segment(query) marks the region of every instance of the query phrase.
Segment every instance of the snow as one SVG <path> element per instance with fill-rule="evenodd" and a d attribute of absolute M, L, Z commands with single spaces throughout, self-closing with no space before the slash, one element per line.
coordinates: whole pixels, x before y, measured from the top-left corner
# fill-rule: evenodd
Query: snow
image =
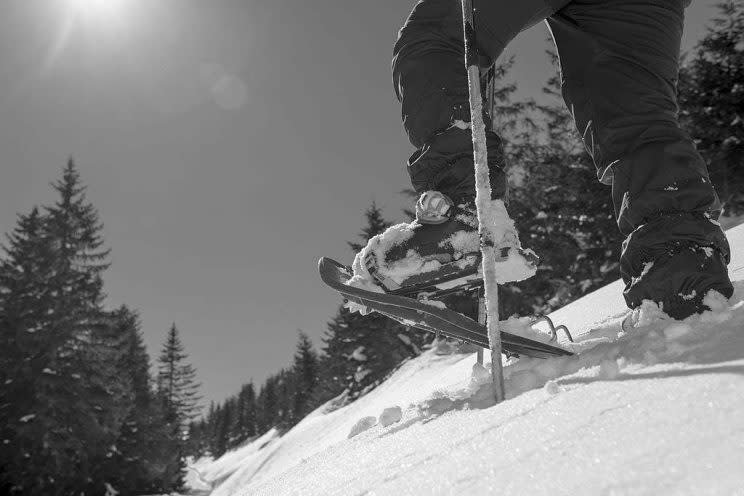
<path fill-rule="evenodd" d="M 630 314 L 624 306 L 621 282 L 612 283 L 551 314 L 554 322 L 568 324 L 576 343 L 561 343 L 580 354 L 552 359 L 512 359 L 504 361 L 507 401 L 493 405 L 489 367 L 477 364 L 474 354 L 442 353 L 438 346 L 403 364 L 387 381 L 356 401 L 336 410 L 325 404 L 281 437 L 274 431 L 214 461 L 204 459 L 195 463 L 214 496 L 241 495 L 324 495 L 515 494 L 552 495 L 637 494 L 744 494 L 744 474 L 740 468 L 744 445 L 744 319 L 744 225 L 727 232 L 732 248 L 730 272 L 735 285 L 735 295 L 728 301 L 712 292 L 703 300 L 712 310 L 681 321 L 672 320 L 650 302 Z M 517 319 L 512 326 L 525 328 Z"/>
<path fill-rule="evenodd" d="M 373 426 L 377 424 L 377 418 L 369 415 L 358 420 L 351 429 L 347 437 L 350 439 L 373 427 Z"/>
<path fill-rule="evenodd" d="M 189 477 L 190 487 L 194 489 L 210 488 L 218 485 L 228 491 L 226 494 L 231 494 L 233 486 L 229 483 L 232 476 L 241 476 L 250 475 L 251 471 L 260 468 L 251 464 L 259 452 L 270 451 L 272 447 L 279 439 L 278 430 L 272 429 L 254 441 L 227 453 L 218 459 L 213 461 L 208 458 L 203 458 L 189 466 Z"/>
<path fill-rule="evenodd" d="M 350 358 L 356 361 L 365 361 L 367 360 L 367 356 L 363 353 L 365 349 L 365 347 L 364 346 L 360 346 L 354 350 Z"/>
<path fill-rule="evenodd" d="M 398 422 L 402 419 L 403 412 L 400 406 L 387 407 L 389 408 L 384 409 L 379 418 L 379 424 L 383 427 L 388 427 L 388 426 Z"/>
<path fill-rule="evenodd" d="M 360 382 L 367 376 L 371 373 L 371 370 L 360 366 L 356 371 L 354 375 L 354 378 L 357 383 Z"/>
<path fill-rule="evenodd" d="M 397 288 L 412 276 L 439 270 L 442 266 L 442 261 L 423 256 L 410 248 L 403 258 L 390 260 L 387 255 L 389 251 L 411 238 L 420 224 L 415 220 L 409 223 L 402 223 L 390 227 L 382 233 L 371 238 L 363 249 L 356 255 L 352 265 L 353 273 L 347 284 L 356 287 L 376 292 L 384 292 L 375 279 L 380 277 L 388 288 Z M 439 242 L 439 246 L 454 254 L 463 268 L 468 265 L 468 257 L 480 252 L 480 238 L 477 230 L 478 222 L 474 214 L 462 211 L 455 218 L 462 223 L 471 226 L 473 230 L 456 232 Z M 502 200 L 488 201 L 483 216 L 489 228 L 489 235 L 495 247 L 519 247 L 519 242 L 513 220 L 509 216 Z M 506 258 L 495 257 L 498 269 L 497 282 L 502 283 L 523 280 L 535 274 L 536 268 L 517 250 L 511 250 Z M 351 310 L 366 314 L 366 307 L 351 301 L 345 304 Z M 369 260 L 373 260 L 376 270 L 375 278 L 371 275 L 367 267 Z"/>

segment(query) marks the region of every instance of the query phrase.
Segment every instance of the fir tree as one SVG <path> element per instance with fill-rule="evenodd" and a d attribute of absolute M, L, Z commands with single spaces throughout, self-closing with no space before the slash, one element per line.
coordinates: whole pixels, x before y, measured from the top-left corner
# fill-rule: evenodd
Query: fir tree
<path fill-rule="evenodd" d="M 711 179 L 725 206 L 725 212 L 733 215 L 744 213 L 744 143 L 744 4 L 739 1 L 725 1 L 717 5 L 719 13 L 713 20 L 706 34 L 697 44 L 693 58 L 681 67 L 678 88 L 678 98 L 680 106 L 680 121 L 693 137 L 700 152 L 708 164 Z"/>
<path fill-rule="evenodd" d="M 53 258 L 48 240 L 44 234 L 44 219 L 36 207 L 29 215 L 19 216 L 17 226 L 4 247 L 5 256 L 0 267 L 0 429 L 5 444 L 0 452 L 0 473 L 2 477 L 1 487 L 5 487 L 8 491 L 34 491 L 34 473 L 43 474 L 43 460 L 39 463 L 29 457 L 42 443 L 39 432 L 34 430 L 30 424 L 36 417 L 38 408 L 38 399 L 35 391 L 38 383 L 45 379 L 43 372 L 49 362 L 54 346 L 44 334 L 48 327 L 46 311 L 51 305 L 50 297 L 45 282 L 50 276 Z"/>
<path fill-rule="evenodd" d="M 544 313 L 564 305 L 584 294 L 618 278 L 618 258 L 622 239 L 615 224 L 612 204 L 609 189 L 597 181 L 595 168 L 574 127 L 572 118 L 558 98 L 560 94 L 560 80 L 557 75 L 550 78 L 544 90 L 545 94 L 554 98 L 554 102 L 537 108 L 543 117 L 545 141 L 540 141 L 535 136 L 525 135 L 512 141 L 508 148 L 508 163 L 519 172 L 510 176 L 517 182 L 510 198 L 510 211 L 519 230 L 523 246 L 534 249 L 541 258 L 537 274 L 527 281 L 502 286 L 502 313 L 507 316 L 513 314 L 527 315 Z M 557 56 L 551 50 L 551 59 L 557 66 Z"/>
<path fill-rule="evenodd" d="M 299 331 L 298 339 L 292 372 L 295 376 L 296 388 L 292 407 L 294 423 L 296 423 L 309 413 L 311 408 L 310 399 L 316 386 L 318 378 L 318 361 L 317 354 L 313 349 L 312 344 L 308 336 L 304 332 Z"/>
<path fill-rule="evenodd" d="M 103 487 L 102 461 L 108 454 L 126 414 L 127 397 L 130 387 L 127 380 L 118 376 L 114 366 L 123 352 L 123 342 L 103 308 L 102 273 L 107 267 L 108 250 L 103 248 L 102 226 L 95 208 L 86 200 L 84 187 L 74 163 L 70 159 L 62 174 L 62 178 L 52 185 L 59 198 L 54 204 L 21 219 L 18 231 L 10 237 L 2 270 L 4 336 L 14 335 L 19 338 L 14 354 L 23 363 L 10 369 L 27 388 L 23 404 L 13 405 L 26 413 L 15 419 L 19 424 L 13 426 L 14 457 L 8 470 L 15 491 L 51 494 L 98 490 Z"/>
<path fill-rule="evenodd" d="M 230 440 L 232 428 L 234 406 L 232 401 L 229 398 L 223 405 L 217 420 L 215 451 L 215 456 L 220 456 L 226 452 L 231 446 Z"/>
<path fill-rule="evenodd" d="M 278 381 L 278 376 L 269 376 L 260 389 L 257 401 L 258 420 L 259 432 L 264 433 L 277 425 L 278 409 L 277 385 Z"/>
<path fill-rule="evenodd" d="M 348 399 L 353 399 L 370 390 L 382 380 L 404 360 L 419 353 L 421 346 L 433 337 L 422 331 L 412 331 L 408 327 L 375 313 L 364 316 L 340 308 L 325 334 L 322 364 L 322 371 L 319 378 L 319 391 L 312 401 L 314 406 L 346 391 Z M 383 218 L 381 209 L 374 203 L 365 212 L 366 225 L 359 234 L 363 242 L 348 242 L 348 246 L 357 253 L 370 239 L 392 225 Z"/>
<path fill-rule="evenodd" d="M 153 393 L 149 358 L 146 351 L 142 336 L 139 314 L 122 305 L 112 316 L 120 334 L 125 338 L 126 350 L 118 365 L 119 374 L 129 379 L 131 384 L 131 393 L 128 413 L 115 443 L 116 448 L 108 460 L 108 482 L 123 494 L 141 494 L 169 490 L 168 484 L 163 482 L 166 475 L 163 467 L 174 464 L 163 413 Z"/>
<path fill-rule="evenodd" d="M 280 428 L 283 431 L 287 430 L 296 423 L 293 413 L 293 399 L 296 389 L 296 385 L 294 376 L 290 370 L 282 369 L 278 375 L 277 392 L 277 404 L 278 408 L 275 422 Z"/>
<path fill-rule="evenodd" d="M 195 419 L 198 414 L 200 398 L 198 392 L 199 385 L 196 381 L 196 371 L 190 364 L 186 363 L 187 355 L 181 342 L 175 322 L 169 330 L 158 360 L 158 376 L 157 380 L 158 392 L 162 407 L 165 421 L 169 427 L 169 438 L 175 447 L 178 455 L 172 466 L 168 466 L 166 480 L 173 480 L 173 489 L 178 489 L 182 486 L 186 468 L 184 459 L 189 422 Z"/>
<path fill-rule="evenodd" d="M 197 395 L 200 384 L 196 382 L 196 371 L 191 364 L 186 363 L 187 355 L 181 342 L 178 330 L 174 322 L 169 330 L 158 360 L 158 390 L 166 411 L 172 422 L 177 422 L 180 427 L 185 427 L 187 423 L 198 416 L 200 396 Z"/>
<path fill-rule="evenodd" d="M 237 431 L 236 437 L 238 445 L 256 436 L 256 396 L 254 386 L 252 382 L 242 386 L 238 396 Z"/>
<path fill-rule="evenodd" d="M 366 245 L 366 242 L 374 236 L 383 232 L 392 225 L 392 224 L 383 218 L 382 210 L 373 201 L 370 207 L 364 213 L 367 223 L 363 228 L 359 236 L 364 240 L 364 244 L 357 242 L 346 242 L 355 254 L 358 252 Z"/>

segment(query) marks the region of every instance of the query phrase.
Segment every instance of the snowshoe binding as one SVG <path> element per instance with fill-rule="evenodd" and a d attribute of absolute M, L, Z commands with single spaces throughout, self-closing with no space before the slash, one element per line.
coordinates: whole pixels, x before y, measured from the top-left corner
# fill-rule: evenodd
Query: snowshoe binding
<path fill-rule="evenodd" d="M 480 240 L 474 199 L 470 198 L 456 204 L 447 196 L 437 191 L 426 191 L 420 197 L 415 206 L 416 219 L 411 223 L 392 226 L 381 234 L 371 238 L 366 247 L 357 254 L 353 264 L 354 276 L 347 283 L 366 290 L 413 296 L 425 290 L 445 291 L 453 288 L 458 290 L 482 284 Z M 502 211 L 499 220 L 503 226 L 501 239 L 496 241 L 500 274 L 498 283 L 524 280 L 535 274 L 538 257 L 530 250 L 522 250 L 514 224 L 501 203 Z"/>

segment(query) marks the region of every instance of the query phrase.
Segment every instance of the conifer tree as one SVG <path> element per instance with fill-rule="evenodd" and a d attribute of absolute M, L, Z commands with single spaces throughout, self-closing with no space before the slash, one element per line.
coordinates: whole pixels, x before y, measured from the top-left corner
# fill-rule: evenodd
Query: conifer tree
<path fill-rule="evenodd" d="M 382 209 L 377 206 L 375 201 L 372 201 L 372 203 L 368 209 L 364 213 L 367 224 L 362 229 L 358 236 L 364 241 L 364 244 L 354 241 L 347 243 L 353 252 L 356 253 L 360 251 L 372 237 L 383 232 L 393 224 L 387 221 L 383 217 Z"/>
<path fill-rule="evenodd" d="M 278 377 L 273 375 L 268 377 L 260 389 L 257 402 L 258 404 L 258 424 L 260 433 L 264 433 L 277 425 L 278 409 L 278 398 L 277 389 Z"/>
<path fill-rule="evenodd" d="M 680 122 L 690 133 L 709 168 L 711 179 L 724 204 L 725 212 L 734 215 L 744 213 L 744 4 L 740 1 L 729 1 L 718 3 L 718 13 L 705 35 L 696 45 L 692 59 L 682 65 L 678 87 L 678 98 L 680 106 Z"/>
<path fill-rule="evenodd" d="M 617 278 L 621 237 L 615 224 L 609 189 L 597 181 L 595 168 L 574 127 L 572 118 L 560 100 L 560 78 L 556 75 L 551 77 L 544 88 L 544 93 L 553 99 L 551 103 L 537 107 L 543 118 L 544 142 L 531 135 L 524 135 L 510 142 L 508 163 L 520 173 L 511 175 L 516 184 L 510 197 L 510 211 L 520 232 L 523 246 L 533 249 L 541 258 L 537 275 L 526 281 L 502 286 L 502 313 L 507 316 L 513 314 L 527 315 L 544 313 L 564 305 L 580 296 Z M 557 67 L 557 55 L 549 50 L 553 62 Z"/>
<path fill-rule="evenodd" d="M 319 390 L 313 401 L 313 406 L 347 391 L 349 399 L 353 399 L 370 390 L 399 365 L 403 360 L 420 353 L 420 346 L 431 340 L 432 336 L 422 331 L 413 330 L 386 317 L 373 313 L 365 316 L 340 308 L 333 320 L 329 325 L 325 336 L 321 372 L 319 379 Z M 381 209 L 373 202 L 365 212 L 366 224 L 359 235 L 363 242 L 348 242 L 349 247 L 356 253 L 365 245 L 370 238 L 382 232 L 391 224 L 384 219 Z"/>
<path fill-rule="evenodd" d="M 45 379 L 43 372 L 49 362 L 47 357 L 52 354 L 51 344 L 44 334 L 46 330 L 46 309 L 52 304 L 44 281 L 50 277 L 53 258 L 50 246 L 44 234 L 44 219 L 36 207 L 30 214 L 19 217 L 15 230 L 8 236 L 7 244 L 3 246 L 5 255 L 0 266 L 0 404 L 0 432 L 5 443 L 0 453 L 0 474 L 2 478 L 0 485 L 9 491 L 34 491 L 32 479 L 36 471 L 43 477 L 45 472 L 42 468 L 46 460 L 38 461 L 29 458 L 42 442 L 38 432 L 30 425 L 37 416 L 38 398 L 33 392 L 39 383 Z"/>
<path fill-rule="evenodd" d="M 242 386 L 238 396 L 238 420 L 237 427 L 238 431 L 236 437 L 238 444 L 241 444 L 247 440 L 255 437 L 257 433 L 256 428 L 256 396 L 254 386 L 252 382 Z"/>
<path fill-rule="evenodd" d="M 17 336 L 19 347 L 13 352 L 24 364 L 12 369 L 27 386 L 24 405 L 15 404 L 26 413 L 14 420 L 20 423 L 14 426 L 15 459 L 11 461 L 13 485 L 16 491 L 52 494 L 87 490 L 94 492 L 103 486 L 102 460 L 108 455 L 125 416 L 129 383 L 117 375 L 114 365 L 123 351 L 123 343 L 103 308 L 102 273 L 107 267 L 108 250 L 103 248 L 102 226 L 95 208 L 86 199 L 84 186 L 71 159 L 53 186 L 58 198 L 54 204 L 21 219 L 18 231 L 10 237 L 2 270 L 4 336 Z"/>
<path fill-rule="evenodd" d="M 293 410 L 293 419 L 297 422 L 310 412 L 311 406 L 309 402 L 317 383 L 318 377 L 318 361 L 317 354 L 314 350 L 309 337 L 304 332 L 299 331 L 298 341 L 294 358 L 293 371 L 296 383 L 296 390 L 294 395 Z"/>
<path fill-rule="evenodd" d="M 233 421 L 234 404 L 229 398 L 223 405 L 220 410 L 220 414 L 217 421 L 217 428 L 215 448 L 215 456 L 222 456 L 231 446 L 230 440 L 231 436 L 231 428 Z"/>
<path fill-rule="evenodd" d="M 174 482 L 172 488 L 176 490 L 182 488 L 186 468 L 184 457 L 186 453 L 186 444 L 189 422 L 195 419 L 198 414 L 200 398 L 198 392 L 199 385 L 196 381 L 196 370 L 186 362 L 187 357 L 180 339 L 178 330 L 174 322 L 169 330 L 158 360 L 158 375 L 157 380 L 158 394 L 162 407 L 165 421 L 169 428 L 169 438 L 173 445 L 177 454 L 174 464 L 168 467 L 166 479 Z"/>
<path fill-rule="evenodd" d="M 296 385 L 294 380 L 294 376 L 290 370 L 282 369 L 279 373 L 277 387 L 277 404 L 278 408 L 275 422 L 283 431 L 288 429 L 296 423 L 293 414 L 293 399 L 296 389 Z"/>
<path fill-rule="evenodd" d="M 158 391 L 172 422 L 177 422 L 182 429 L 190 421 L 196 418 L 198 414 L 200 397 L 198 391 L 200 384 L 196 382 L 196 371 L 193 366 L 186 362 L 188 356 L 180 339 L 179 332 L 174 322 L 169 330 L 158 360 Z"/>
<path fill-rule="evenodd" d="M 164 484 L 165 472 L 162 467 L 174 464 L 173 454 L 169 449 L 170 444 L 162 410 L 154 395 L 150 373 L 150 364 L 143 340 L 139 315 L 126 306 L 122 306 L 111 315 L 119 333 L 124 337 L 126 349 L 117 367 L 121 375 L 128 378 L 131 384 L 131 393 L 128 413 L 115 443 L 116 449 L 108 460 L 108 480 L 120 493 L 137 494 L 168 490 L 168 484 Z"/>
<path fill-rule="evenodd" d="M 345 308 L 341 306 L 329 324 L 323 337 L 323 353 L 319 358 L 319 370 L 318 383 L 313 393 L 311 401 L 315 408 L 336 397 L 346 390 L 356 368 L 355 364 L 344 357 L 344 333 L 349 327 L 353 315 Z"/>

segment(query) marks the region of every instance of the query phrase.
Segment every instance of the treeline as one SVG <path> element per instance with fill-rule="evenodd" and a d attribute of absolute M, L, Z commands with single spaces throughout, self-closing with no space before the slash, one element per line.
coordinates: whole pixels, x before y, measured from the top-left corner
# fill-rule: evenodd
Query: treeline
<path fill-rule="evenodd" d="M 514 101 L 515 85 L 506 82 L 512 62 L 508 61 L 495 68 L 493 123 L 505 139 L 508 171 L 511 187 L 509 209 L 517 224 L 523 246 L 534 249 L 542 259 L 537 275 L 528 281 L 501 286 L 500 304 L 502 316 L 540 314 L 560 307 L 620 277 L 618 263 L 622 239 L 616 227 L 609 188 L 597 182 L 596 171 L 561 100 L 559 76 L 550 77 L 543 90 L 550 103 L 538 106 L 533 100 Z M 268 378 L 257 392 L 253 383 L 245 384 L 239 393 L 220 404 L 211 406 L 207 417 L 192 425 L 195 453 L 219 455 L 275 427 L 285 431 L 301 420 L 303 415 L 334 398 L 327 408 L 337 408 L 373 388 L 404 360 L 418 354 L 433 338 L 380 316 L 351 314 L 341 306 L 329 324 L 318 356 L 311 352 L 307 337 L 301 334 L 294 365 Z M 699 150 L 710 165 L 711 178 L 723 201 L 725 215 L 744 214 L 744 20 L 744 3 L 723 1 L 710 29 L 681 68 L 678 88 L 681 123 L 695 139 Z M 374 203 L 366 213 L 367 224 L 360 235 L 362 243 L 349 243 L 354 254 L 368 238 L 390 226 Z M 462 297 L 447 304 L 472 315 L 476 302 Z M 314 367 L 298 368 L 298 357 L 304 352 L 311 356 Z M 557 68 L 556 53 L 549 53 Z"/>
<path fill-rule="evenodd" d="M 237 394 L 216 405 L 212 403 L 206 416 L 190 425 L 190 455 L 199 456 L 207 454 L 216 457 L 274 428 L 281 433 L 294 426 L 313 410 L 328 402 L 327 409 L 334 409 L 344 405 L 370 390 L 381 382 L 406 359 L 419 355 L 422 348 L 434 340 L 431 334 L 413 329 L 376 314 L 365 316 L 350 312 L 341 305 L 325 331 L 320 354 L 315 351 L 306 333 L 300 332 L 293 361 L 291 365 L 270 376 L 258 388 L 251 382 L 243 385 Z M 373 203 L 365 213 L 367 224 L 359 235 L 362 243 L 392 225 L 383 219 L 381 210 Z M 349 242 L 351 250 L 356 253 L 361 244 L 357 242 Z"/>
<path fill-rule="evenodd" d="M 112 494 L 131 495 L 178 490 L 183 484 L 186 424 L 198 414 L 194 370 L 189 366 L 175 325 L 170 329 L 159 358 L 157 376 L 153 379 L 137 312 L 123 305 L 112 311 L 104 307 L 103 275 L 109 264 L 98 213 L 87 199 L 78 171 L 71 159 L 53 186 L 57 197 L 55 204 L 35 208 L 18 218 L 16 227 L 7 237 L 0 260 L 0 457 L 0 493 L 29 495 Z"/>
<path fill-rule="evenodd" d="M 731 216 L 744 215 L 744 3 L 740 0 L 727 0 L 717 4 L 718 15 L 711 19 L 707 32 L 683 64 L 680 73 L 678 88 L 681 124 L 690 132 L 700 152 L 708 163 L 711 179 L 724 205 L 724 214 Z"/>

